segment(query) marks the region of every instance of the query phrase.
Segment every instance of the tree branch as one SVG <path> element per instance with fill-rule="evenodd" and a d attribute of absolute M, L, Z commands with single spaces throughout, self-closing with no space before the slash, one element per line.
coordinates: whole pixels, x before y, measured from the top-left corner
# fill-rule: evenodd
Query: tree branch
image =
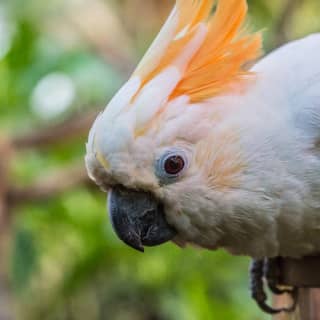
<path fill-rule="evenodd" d="M 88 46 L 90 50 L 107 62 L 112 65 L 126 78 L 133 70 L 134 62 L 130 55 L 120 48 L 116 47 L 109 42 L 107 37 L 105 38 L 97 38 L 96 34 L 92 30 L 91 26 L 86 25 L 84 21 L 79 20 L 78 16 L 70 16 L 68 19 L 69 26 L 74 29 L 81 38 L 85 41 Z M 107 15 L 105 18 L 108 19 Z"/>
<path fill-rule="evenodd" d="M 77 186 L 82 185 L 91 185 L 91 182 L 88 177 L 87 173 L 85 169 L 84 164 L 79 164 L 72 167 L 62 169 L 52 174 L 47 177 L 43 178 L 36 182 L 32 185 L 24 187 L 10 187 L 7 196 L 7 200 L 10 206 L 10 207 L 22 204 L 28 202 L 44 201 L 63 193 Z"/>
<path fill-rule="evenodd" d="M 47 147 L 51 145 L 73 139 L 86 134 L 97 116 L 97 112 L 90 112 L 84 115 L 76 116 L 72 116 L 60 124 L 49 127 L 50 128 L 37 129 L 32 132 L 16 137 L 12 138 L 12 146 L 17 150 L 25 149 L 30 148 L 38 148 Z"/>

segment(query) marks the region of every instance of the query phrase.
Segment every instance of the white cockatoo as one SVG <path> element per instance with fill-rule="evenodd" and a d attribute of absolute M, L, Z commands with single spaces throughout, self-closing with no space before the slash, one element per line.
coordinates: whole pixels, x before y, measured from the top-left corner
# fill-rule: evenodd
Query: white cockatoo
<path fill-rule="evenodd" d="M 300 257 L 320 252 L 320 33 L 288 44 L 255 63 L 261 55 L 261 34 L 248 32 L 246 26 L 247 0 L 176 0 L 176 4 L 162 30 L 129 80 L 120 90 L 97 119 L 92 127 L 87 145 L 86 165 L 91 178 L 108 193 L 109 212 L 114 229 L 122 241 L 139 250 L 171 240 L 181 246 L 191 244 L 210 249 L 224 248 L 236 255 L 247 255 L 257 259 L 277 257 Z"/>

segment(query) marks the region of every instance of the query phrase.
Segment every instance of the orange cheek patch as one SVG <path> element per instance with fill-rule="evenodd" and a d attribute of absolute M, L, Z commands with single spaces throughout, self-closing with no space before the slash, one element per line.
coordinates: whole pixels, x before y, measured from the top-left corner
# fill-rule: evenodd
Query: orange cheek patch
<path fill-rule="evenodd" d="M 235 133 L 229 132 L 222 132 L 210 137 L 206 140 L 201 142 L 197 145 L 195 162 L 203 173 L 208 183 L 209 187 L 223 191 L 226 189 L 239 187 L 241 174 L 246 168 L 246 164 L 242 159 L 237 136 Z"/>

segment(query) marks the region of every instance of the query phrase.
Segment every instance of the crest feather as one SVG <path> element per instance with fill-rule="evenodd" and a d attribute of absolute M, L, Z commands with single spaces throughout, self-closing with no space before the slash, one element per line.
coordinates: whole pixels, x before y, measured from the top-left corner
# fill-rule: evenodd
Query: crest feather
<path fill-rule="evenodd" d="M 182 71 L 182 78 L 170 95 L 170 99 L 187 94 L 192 102 L 198 102 L 215 96 L 231 89 L 232 85 L 248 78 L 249 72 L 247 68 L 248 63 L 258 58 L 261 53 L 261 34 L 247 34 L 244 29 L 244 25 L 247 14 L 247 0 L 176 0 L 176 5 L 162 30 L 136 70 L 134 75 L 139 76 L 142 82 L 142 87 L 166 68 L 175 64 L 193 39 L 201 25 L 206 27 L 206 36 L 193 55 L 186 63 Z"/>

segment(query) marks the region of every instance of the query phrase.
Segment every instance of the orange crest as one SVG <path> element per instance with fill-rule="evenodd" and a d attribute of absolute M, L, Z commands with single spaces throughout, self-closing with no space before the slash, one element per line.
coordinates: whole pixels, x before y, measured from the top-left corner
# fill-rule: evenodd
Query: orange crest
<path fill-rule="evenodd" d="M 195 35 L 200 25 L 206 28 L 205 38 L 184 67 L 182 73 L 182 78 L 171 94 L 169 100 L 181 95 L 188 95 L 192 102 L 198 102 L 213 97 L 230 89 L 231 85 L 247 78 L 250 73 L 247 65 L 258 58 L 261 53 L 261 34 L 249 34 L 245 32 L 245 22 L 247 14 L 247 0 L 176 0 L 176 5 L 160 33 L 134 73 L 142 79 L 142 87 L 166 68 L 172 65 L 183 55 L 184 51 Z"/>

